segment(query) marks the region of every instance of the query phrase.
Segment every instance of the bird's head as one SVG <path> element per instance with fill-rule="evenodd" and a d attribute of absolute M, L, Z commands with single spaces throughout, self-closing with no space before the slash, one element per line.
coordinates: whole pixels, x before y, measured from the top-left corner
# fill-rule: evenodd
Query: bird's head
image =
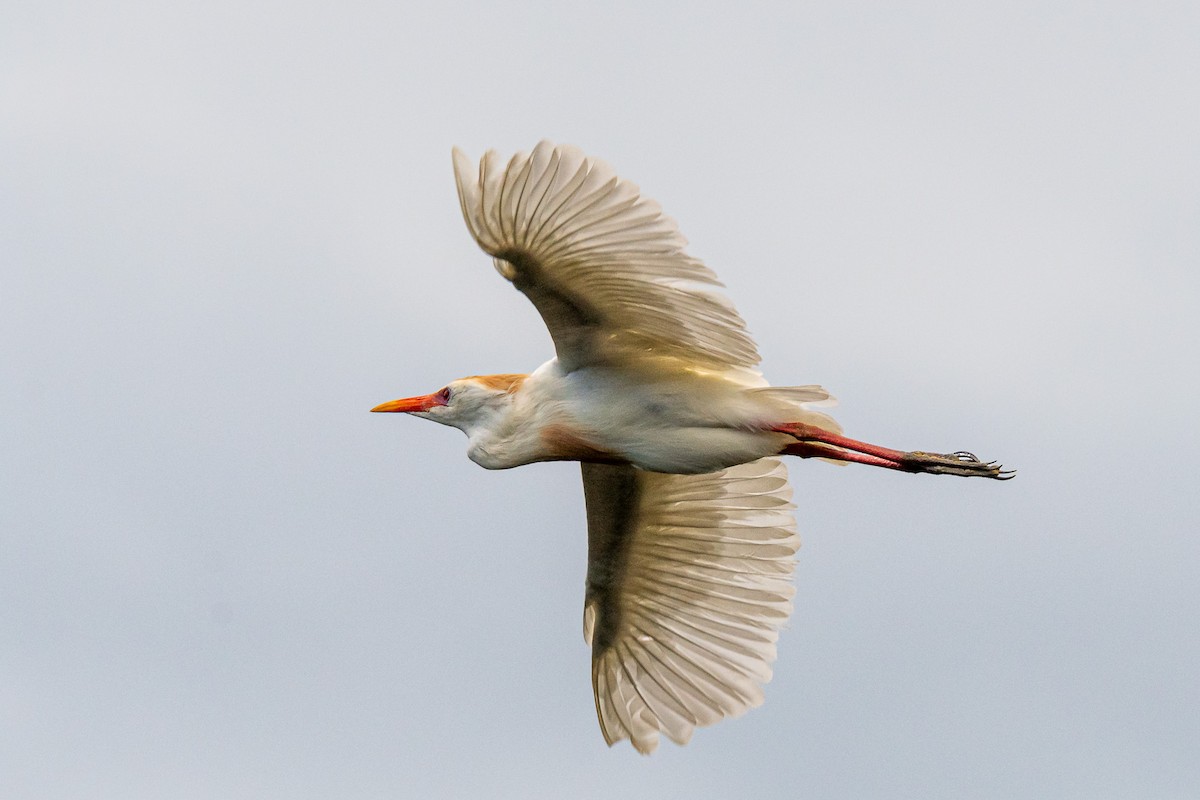
<path fill-rule="evenodd" d="M 453 381 L 440 390 L 432 394 L 400 399 L 384 403 L 373 408 L 372 412 L 403 412 L 458 428 L 470 434 L 473 427 L 487 421 L 507 406 L 527 375 L 504 374 L 500 375 L 472 376 Z"/>

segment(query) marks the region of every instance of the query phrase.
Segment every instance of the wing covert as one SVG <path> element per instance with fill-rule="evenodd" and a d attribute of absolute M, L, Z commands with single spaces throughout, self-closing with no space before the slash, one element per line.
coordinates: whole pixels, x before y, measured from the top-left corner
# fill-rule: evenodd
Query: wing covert
<path fill-rule="evenodd" d="M 548 327 L 560 361 L 569 370 L 588 364 L 646 354 L 679 356 L 709 367 L 752 367 L 761 360 L 740 316 L 722 293 L 714 272 L 684 252 L 686 240 L 656 202 L 641 196 L 637 185 L 620 179 L 605 162 L 588 158 L 577 148 L 542 141 L 529 153 L 518 153 L 504 165 L 491 150 L 482 157 L 477 173 L 465 155 L 455 147 L 453 159 L 460 203 L 467 226 L 482 249 L 493 256 L 497 270 L 532 301 Z"/>
<path fill-rule="evenodd" d="M 593 685 L 600 726 L 609 745 L 626 738 L 643 754 L 656 748 L 660 731 L 679 744 L 687 743 L 695 728 L 738 714 L 763 702 L 761 686 L 770 680 L 778 632 L 791 610 L 793 559 L 799 545 L 785 467 L 778 458 L 768 458 L 709 474 L 683 475 L 644 472 L 624 465 L 582 464 L 589 529 L 589 555 L 583 634 L 593 649 Z"/>

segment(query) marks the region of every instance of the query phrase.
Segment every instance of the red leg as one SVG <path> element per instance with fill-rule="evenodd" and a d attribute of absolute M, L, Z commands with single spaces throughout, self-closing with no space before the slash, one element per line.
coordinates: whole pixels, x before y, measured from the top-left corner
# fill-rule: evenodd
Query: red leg
<path fill-rule="evenodd" d="M 812 442 L 795 441 L 789 444 L 779 454 L 797 456 L 803 458 L 824 458 L 894 469 L 902 469 L 897 461 Z"/>
<path fill-rule="evenodd" d="M 808 424 L 788 423 L 771 429 L 792 436 L 797 440 L 782 448 L 781 454 L 803 457 L 822 457 L 915 473 L 946 474 L 987 477 L 1002 480 L 1014 477 L 1015 471 L 1007 471 L 993 462 L 982 462 L 972 454 L 962 451 L 946 455 L 918 451 L 906 452 L 858 441 Z"/>

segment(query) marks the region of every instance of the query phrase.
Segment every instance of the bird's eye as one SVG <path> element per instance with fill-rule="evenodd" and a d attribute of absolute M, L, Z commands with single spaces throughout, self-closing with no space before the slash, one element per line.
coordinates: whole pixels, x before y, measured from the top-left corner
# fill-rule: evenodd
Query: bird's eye
<path fill-rule="evenodd" d="M 436 394 L 435 397 L 439 404 L 444 405 L 448 405 L 451 397 L 451 391 L 449 387 L 445 387 Z"/>

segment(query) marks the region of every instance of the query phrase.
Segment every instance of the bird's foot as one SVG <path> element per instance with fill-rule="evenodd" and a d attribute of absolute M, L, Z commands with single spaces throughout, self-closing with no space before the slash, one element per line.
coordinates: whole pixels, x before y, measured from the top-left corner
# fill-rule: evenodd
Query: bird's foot
<path fill-rule="evenodd" d="M 992 462 L 983 462 L 971 452 L 959 451 L 949 454 L 938 454 L 919 451 L 907 452 L 900 461 L 900 469 L 905 471 L 938 474 L 956 475 L 966 477 L 982 477 L 1000 480 L 1007 480 L 1015 477 L 1015 470 L 1005 470 L 1002 465 Z"/>

